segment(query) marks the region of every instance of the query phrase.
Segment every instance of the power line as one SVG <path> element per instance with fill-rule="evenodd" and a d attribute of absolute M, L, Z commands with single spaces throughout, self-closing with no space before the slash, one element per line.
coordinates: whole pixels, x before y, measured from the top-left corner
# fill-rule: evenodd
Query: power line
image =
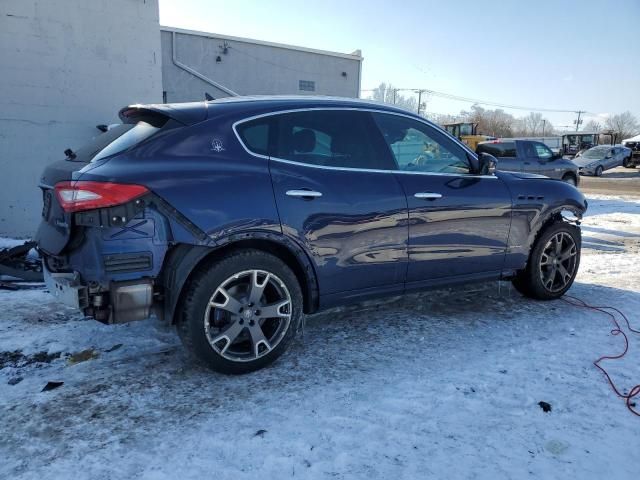
<path fill-rule="evenodd" d="M 428 89 L 406 88 L 395 88 L 393 92 L 406 91 L 412 91 L 416 92 L 420 90 L 427 94 L 447 99 L 467 102 L 482 105 L 506 108 L 510 109 L 531 111 L 561 113 L 590 113 L 583 110 L 572 110 L 554 109 L 542 107 L 533 107 L 509 104 L 505 103 L 488 101 L 461 96 L 433 90 Z M 378 90 L 376 89 L 363 89 L 362 92 L 368 92 Z"/>

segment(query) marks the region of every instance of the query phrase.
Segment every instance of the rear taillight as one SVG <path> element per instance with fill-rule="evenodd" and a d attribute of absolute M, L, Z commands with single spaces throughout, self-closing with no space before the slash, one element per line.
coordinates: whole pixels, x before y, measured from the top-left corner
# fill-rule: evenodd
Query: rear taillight
<path fill-rule="evenodd" d="M 69 212 L 74 212 L 93 209 L 110 207 L 126 203 L 149 192 L 146 187 L 140 185 L 105 182 L 81 181 L 59 182 L 55 186 L 55 193 L 64 211 Z"/>

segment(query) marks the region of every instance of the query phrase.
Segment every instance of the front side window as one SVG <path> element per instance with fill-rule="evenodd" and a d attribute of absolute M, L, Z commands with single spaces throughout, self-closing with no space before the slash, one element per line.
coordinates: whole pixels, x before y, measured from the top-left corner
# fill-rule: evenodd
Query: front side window
<path fill-rule="evenodd" d="M 434 129 L 423 123 L 406 117 L 390 114 L 375 113 L 373 116 L 396 161 L 399 170 L 406 171 L 441 173 L 452 173 L 461 174 L 470 172 L 469 164 L 464 149 Z"/>
<path fill-rule="evenodd" d="M 320 166 L 364 169 L 391 170 L 395 167 L 370 117 L 364 112 L 345 110 L 311 110 L 277 115 L 273 117 L 276 138 L 272 157 Z"/>
<path fill-rule="evenodd" d="M 535 143 L 534 146 L 537 156 L 540 160 L 548 160 L 552 158 L 553 156 L 553 152 L 545 145 L 541 143 Z"/>

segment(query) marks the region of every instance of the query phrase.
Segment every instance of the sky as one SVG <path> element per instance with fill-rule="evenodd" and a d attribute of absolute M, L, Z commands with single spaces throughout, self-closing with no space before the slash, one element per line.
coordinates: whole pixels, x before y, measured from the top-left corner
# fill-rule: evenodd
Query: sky
<path fill-rule="evenodd" d="M 288 0 L 250 1 L 244 0 L 160 0 L 160 23 L 164 25 L 348 53 L 360 49 L 364 57 L 362 77 L 363 98 L 383 81 L 399 88 L 422 88 L 485 101 L 542 109 L 585 111 L 584 120 L 594 119 L 603 123 L 607 116 L 628 110 L 640 118 L 640 0 L 582 1 L 563 0 L 526 2 L 487 0 L 483 2 L 463 0 L 449 2 L 424 0 L 387 1 L 369 0 L 306 2 Z M 473 103 L 427 96 L 426 112 L 456 114 Z M 540 112 L 556 126 L 571 125 L 576 113 Z M 525 116 L 529 110 L 505 110 L 517 116 Z"/>

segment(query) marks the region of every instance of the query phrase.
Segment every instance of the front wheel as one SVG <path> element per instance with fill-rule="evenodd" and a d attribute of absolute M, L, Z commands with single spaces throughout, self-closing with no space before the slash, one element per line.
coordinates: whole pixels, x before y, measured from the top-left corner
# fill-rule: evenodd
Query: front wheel
<path fill-rule="evenodd" d="M 551 300 L 559 298 L 566 293 L 574 282 L 580 262 L 581 237 L 579 228 L 573 225 L 562 222 L 558 222 L 545 229 L 537 240 L 530 254 L 529 260 L 525 269 L 519 272 L 513 280 L 513 284 L 518 291 L 531 298 L 542 300 Z"/>
<path fill-rule="evenodd" d="M 296 276 L 288 266 L 278 258 L 265 252 L 256 250 L 241 250 L 199 268 L 187 286 L 187 293 L 182 303 L 177 325 L 179 335 L 184 345 L 199 359 L 212 369 L 225 374 L 238 374 L 251 372 L 267 366 L 284 353 L 294 337 L 302 318 L 303 297 Z"/>
<path fill-rule="evenodd" d="M 603 172 L 603 168 L 602 166 L 598 166 L 595 171 L 595 176 L 599 177 L 602 176 Z"/>
<path fill-rule="evenodd" d="M 562 177 L 562 181 L 571 185 L 576 186 L 577 184 L 576 178 L 574 175 L 570 174 L 566 174 Z"/>

